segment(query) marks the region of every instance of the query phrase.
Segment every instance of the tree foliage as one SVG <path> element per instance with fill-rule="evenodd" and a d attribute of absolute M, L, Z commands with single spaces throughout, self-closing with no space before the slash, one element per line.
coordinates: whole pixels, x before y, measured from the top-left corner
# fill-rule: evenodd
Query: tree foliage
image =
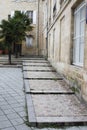
<path fill-rule="evenodd" d="M 13 43 L 20 44 L 21 44 L 23 39 L 24 39 L 26 35 L 26 31 L 30 31 L 34 28 L 31 26 L 30 27 L 31 21 L 26 14 L 22 13 L 19 11 L 15 11 L 15 13 L 13 17 L 11 17 L 7 20 L 2 20 L 1 24 L 0 25 L 0 38 L 3 39 L 4 42 L 8 48 L 9 52 L 9 62 L 11 65 L 11 55 L 10 57 L 11 53 L 12 45 Z"/>

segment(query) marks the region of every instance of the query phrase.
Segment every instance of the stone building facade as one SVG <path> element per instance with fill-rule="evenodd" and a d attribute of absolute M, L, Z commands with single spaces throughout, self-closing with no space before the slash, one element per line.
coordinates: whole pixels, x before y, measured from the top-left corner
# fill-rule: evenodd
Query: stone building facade
<path fill-rule="evenodd" d="M 7 0 L 5 1 L 0 1 L 0 11 L 1 9 L 0 14 L 0 21 L 3 19 L 8 19 L 8 15 L 11 15 L 11 17 L 14 13 L 14 11 L 23 11 L 28 13 L 30 18 L 32 19 L 32 26 L 34 27 L 32 32 L 30 32 L 28 33 L 28 37 L 26 37 L 26 41 L 23 41 L 22 48 L 22 55 L 36 55 L 38 54 L 38 50 L 37 45 L 38 47 L 37 43 L 38 45 L 37 40 L 37 35 L 38 23 L 37 19 L 38 15 L 38 0 Z"/>
<path fill-rule="evenodd" d="M 47 25 L 45 25 L 45 21 L 47 21 L 45 14 L 46 16 L 47 14 L 47 12 L 45 12 L 47 9 L 45 5 L 45 1 L 43 0 L 38 0 L 38 54 L 42 56 L 47 56 L 47 51 L 48 53 L 47 46 L 47 33 L 46 35 L 47 31 L 46 32 L 47 28 Z"/>
<path fill-rule="evenodd" d="M 64 79 L 68 79 L 67 82 L 70 83 L 73 90 L 81 100 L 84 99 L 87 103 L 87 29 L 86 18 L 87 14 L 86 9 L 86 1 L 84 0 L 43 0 L 44 9 L 43 14 L 44 12 L 44 22 L 42 34 L 44 41 L 43 39 L 45 46 L 45 51 L 47 48 L 48 52 L 48 59 L 51 63 L 56 69 L 59 72 L 66 78 Z"/>

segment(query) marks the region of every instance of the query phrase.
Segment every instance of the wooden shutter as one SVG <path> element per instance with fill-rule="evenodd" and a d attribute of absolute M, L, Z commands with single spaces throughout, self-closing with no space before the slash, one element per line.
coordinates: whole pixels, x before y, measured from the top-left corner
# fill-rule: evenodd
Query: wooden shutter
<path fill-rule="evenodd" d="M 36 24 L 36 11 L 33 11 L 33 24 Z"/>

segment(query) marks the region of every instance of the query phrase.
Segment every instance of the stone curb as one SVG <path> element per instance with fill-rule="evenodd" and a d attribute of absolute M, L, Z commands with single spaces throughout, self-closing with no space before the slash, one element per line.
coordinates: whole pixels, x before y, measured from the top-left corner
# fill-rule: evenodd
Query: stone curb
<path fill-rule="evenodd" d="M 32 99 L 31 95 L 26 93 L 26 100 L 27 104 L 28 118 L 29 124 L 34 127 L 35 127 L 37 122 L 36 119 L 35 112 Z"/>
<path fill-rule="evenodd" d="M 22 65 L 0 65 L 1 68 L 22 68 Z"/>
<path fill-rule="evenodd" d="M 32 99 L 31 94 L 29 94 L 30 90 L 29 84 L 28 80 L 24 80 L 24 84 L 25 92 L 26 96 L 25 94 L 26 98 L 27 108 L 28 116 L 28 120 L 31 126 L 36 127 L 36 121 L 37 123 L 36 119 L 35 112 Z"/>
<path fill-rule="evenodd" d="M 26 93 L 30 93 L 29 81 L 28 80 L 24 80 L 24 84 L 25 90 Z"/>
<path fill-rule="evenodd" d="M 63 80 L 63 78 L 62 77 L 56 78 L 30 78 L 24 77 L 24 79 L 29 80 Z"/>
<path fill-rule="evenodd" d="M 23 69 L 23 71 L 27 71 L 36 72 L 57 72 L 54 70 L 27 70 Z"/>
<path fill-rule="evenodd" d="M 87 115 L 86 117 L 84 116 L 83 115 L 81 120 L 79 120 L 79 117 L 73 117 L 75 118 L 71 117 L 37 117 L 38 123 L 37 121 L 37 126 L 40 127 L 46 126 L 44 127 L 49 126 L 53 126 L 51 125 L 60 126 L 80 126 L 78 125 L 82 126 L 87 125 Z"/>

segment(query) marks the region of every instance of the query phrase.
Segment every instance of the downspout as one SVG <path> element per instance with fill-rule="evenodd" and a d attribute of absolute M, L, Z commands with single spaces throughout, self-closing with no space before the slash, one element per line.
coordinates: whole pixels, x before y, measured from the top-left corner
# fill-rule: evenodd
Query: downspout
<path fill-rule="evenodd" d="M 38 57 L 39 55 L 39 4 L 40 0 L 38 0 L 38 23 L 37 27 L 38 25 L 37 30 L 37 43 L 38 53 Z"/>
<path fill-rule="evenodd" d="M 46 44 L 47 54 L 47 59 L 48 57 L 48 0 L 47 1 L 47 44 L 46 42 L 47 46 Z"/>

